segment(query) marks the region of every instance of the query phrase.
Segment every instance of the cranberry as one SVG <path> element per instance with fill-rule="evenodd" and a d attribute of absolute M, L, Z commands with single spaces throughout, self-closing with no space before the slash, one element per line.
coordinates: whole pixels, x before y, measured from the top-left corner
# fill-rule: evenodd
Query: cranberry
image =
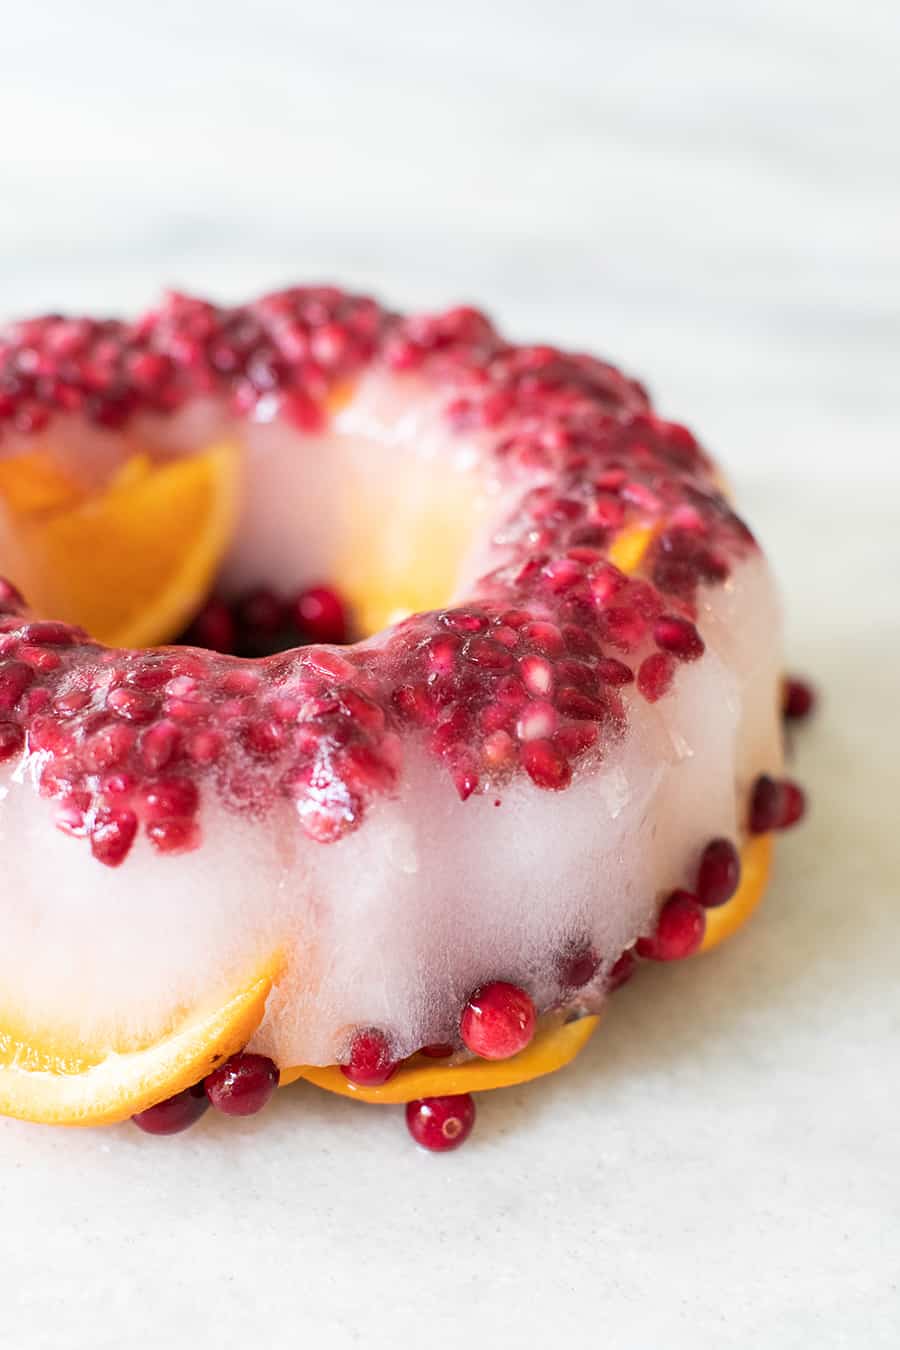
<path fill-rule="evenodd" d="M 417 1144 L 430 1151 L 449 1151 L 458 1147 L 467 1139 L 473 1127 L 476 1113 L 474 1100 L 470 1094 L 419 1099 L 407 1103 L 405 1111 L 408 1130 Z"/>
<path fill-rule="evenodd" d="M 590 982 L 594 977 L 599 967 L 600 961 L 599 957 L 591 946 L 587 945 L 570 952 L 563 961 L 560 971 L 560 983 L 564 989 L 573 990 L 581 988 Z"/>
<path fill-rule="evenodd" d="M 292 617 L 297 629 L 313 643 L 344 644 L 348 638 L 348 618 L 345 606 L 338 594 L 330 587 L 319 585 L 303 590 L 291 604 Z"/>
<path fill-rule="evenodd" d="M 481 987 L 471 995 L 463 1011 L 460 1023 L 460 1030 L 463 1042 L 472 1053 L 488 1060 L 508 1059 L 522 1050 L 531 1042 L 536 1024 L 536 1011 L 532 1000 L 524 990 L 509 983 L 497 981 Z"/>
<path fill-rule="evenodd" d="M 652 960 L 663 961 L 679 960 L 694 954 L 702 944 L 706 925 L 706 912 L 696 897 L 683 890 L 676 890 L 664 904 L 658 917 L 655 931 L 652 937 L 639 939 L 636 945 L 639 955 Z"/>
<path fill-rule="evenodd" d="M 421 1047 L 419 1053 L 429 1058 L 441 1059 L 450 1057 L 454 1054 L 456 1048 L 453 1044 L 447 1043 L 435 1043 Z"/>
<path fill-rule="evenodd" d="M 780 782 L 767 775 L 761 775 L 755 782 L 751 798 L 749 826 L 752 833 L 759 834 L 778 828 L 782 815 L 784 803 L 784 796 Z"/>
<path fill-rule="evenodd" d="M 272 591 L 261 588 L 251 592 L 240 599 L 237 605 L 237 615 L 239 623 L 246 636 L 251 639 L 267 639 L 276 635 L 284 622 L 285 612 L 283 603 Z"/>
<path fill-rule="evenodd" d="M 704 849 L 699 865 L 696 888 L 697 898 L 705 908 L 717 907 L 728 901 L 735 893 L 740 882 L 741 870 L 740 856 L 734 844 L 726 838 L 715 838 Z"/>
<path fill-rule="evenodd" d="M 257 1113 L 267 1104 L 279 1083 L 279 1071 L 271 1059 L 257 1054 L 242 1052 L 232 1056 L 207 1077 L 204 1084 L 207 1097 L 215 1108 L 227 1115 L 238 1116 L 249 1116 Z"/>
<path fill-rule="evenodd" d="M 141 1130 L 154 1135 L 170 1135 L 178 1133 L 190 1127 L 205 1113 L 209 1105 L 203 1084 L 199 1083 L 133 1116 L 132 1120 Z"/>
<path fill-rule="evenodd" d="M 612 966 L 607 977 L 607 988 L 609 992 L 613 992 L 628 982 L 634 974 L 638 964 L 636 955 L 632 949 L 627 949 L 620 954 Z"/>
<path fill-rule="evenodd" d="M 787 829 L 794 825 L 806 814 L 806 796 L 802 788 L 791 780 L 783 780 L 781 785 L 782 793 L 782 807 L 777 829 Z"/>
<path fill-rule="evenodd" d="M 391 1056 L 389 1044 L 384 1034 L 378 1029 L 370 1028 L 357 1031 L 352 1038 L 350 1046 L 349 1063 L 340 1067 L 342 1074 L 350 1081 L 362 1086 L 378 1086 L 388 1081 L 396 1071 L 398 1064 Z"/>
<path fill-rule="evenodd" d="M 814 688 L 806 681 L 796 678 L 789 678 L 784 682 L 783 693 L 783 712 L 785 717 L 792 720 L 799 720 L 807 718 L 815 707 L 816 697 Z"/>
<path fill-rule="evenodd" d="M 186 635 L 184 641 L 189 645 L 197 646 L 225 654 L 234 654 L 237 643 L 237 626 L 231 610 L 222 600 L 213 599 L 209 601 L 196 617 Z"/>

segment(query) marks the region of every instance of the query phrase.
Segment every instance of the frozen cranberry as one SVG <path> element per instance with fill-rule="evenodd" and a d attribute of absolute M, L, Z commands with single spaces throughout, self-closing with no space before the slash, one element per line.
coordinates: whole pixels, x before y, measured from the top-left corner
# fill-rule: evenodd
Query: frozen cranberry
<path fill-rule="evenodd" d="M 318 585 L 302 591 L 291 604 L 292 619 L 299 631 L 313 643 L 341 644 L 346 642 L 348 637 L 348 621 L 346 609 L 340 597 L 331 587 Z"/>
<path fill-rule="evenodd" d="M 356 1031 L 350 1045 L 350 1055 L 348 1064 L 340 1066 L 342 1074 L 350 1081 L 362 1086 L 378 1086 L 388 1081 L 396 1071 L 399 1063 L 392 1058 L 387 1039 L 381 1031 L 373 1028 Z"/>
<path fill-rule="evenodd" d="M 281 600 L 270 590 L 260 588 L 244 596 L 237 604 L 237 613 L 238 621 L 246 636 L 251 639 L 261 639 L 270 638 L 278 633 L 284 621 L 285 609 Z"/>
<path fill-rule="evenodd" d="M 781 813 L 777 828 L 786 829 L 791 827 L 802 819 L 806 811 L 806 796 L 804 790 L 797 784 L 791 780 L 783 780 L 781 785 L 782 793 L 782 800 Z"/>
<path fill-rule="evenodd" d="M 222 600 L 211 600 L 195 618 L 185 637 L 185 642 L 189 645 L 198 646 L 225 654 L 235 653 L 237 641 L 237 627 L 231 609 Z"/>
<path fill-rule="evenodd" d="M 740 856 L 733 842 L 724 838 L 715 838 L 707 845 L 702 854 L 698 870 L 696 889 L 697 898 L 705 908 L 717 907 L 727 902 L 735 893 L 740 882 L 741 870 Z"/>
<path fill-rule="evenodd" d="M 242 1052 L 232 1056 L 204 1080 L 205 1091 L 210 1102 L 217 1110 L 231 1116 L 247 1116 L 255 1114 L 267 1104 L 279 1083 L 279 1071 L 271 1059 L 257 1054 Z"/>
<path fill-rule="evenodd" d="M 411 1101 L 406 1106 L 406 1120 L 408 1129 L 414 1141 L 427 1150 L 440 1152 L 453 1150 L 465 1141 L 471 1132 L 475 1118 L 475 1103 L 470 1093 L 461 1095 L 427 1098 Z"/>
<path fill-rule="evenodd" d="M 636 945 L 639 955 L 648 959 L 663 961 L 679 960 L 695 953 L 702 944 L 706 925 L 706 912 L 694 895 L 682 890 L 676 890 L 665 903 L 659 915 L 655 932 L 651 937 L 639 939 Z"/>
<path fill-rule="evenodd" d="M 471 995 L 463 1011 L 460 1024 L 460 1031 L 464 1044 L 474 1054 L 486 1059 L 501 1060 L 517 1054 L 529 1044 L 534 1034 L 536 1013 L 532 1000 L 524 990 L 511 984 L 497 981 L 483 986 Z"/>
<path fill-rule="evenodd" d="M 752 833 L 763 833 L 778 828 L 783 809 L 783 794 L 780 782 L 767 775 L 761 775 L 755 782 L 751 798 L 749 824 Z"/>
<path fill-rule="evenodd" d="M 635 953 L 632 949 L 627 949 L 620 954 L 612 966 L 607 977 L 607 988 L 609 992 L 613 992 L 629 981 L 635 972 L 638 962 Z"/>
<path fill-rule="evenodd" d="M 205 1112 L 209 1105 L 203 1083 L 199 1083 L 133 1116 L 132 1120 L 142 1130 L 153 1135 L 170 1135 L 181 1132 L 195 1123 Z"/>
<path fill-rule="evenodd" d="M 795 678 L 789 678 L 784 682 L 783 693 L 783 712 L 785 717 L 792 720 L 800 720 L 808 717 L 815 707 L 816 697 L 815 691 L 809 683 L 801 679 Z"/>
<path fill-rule="evenodd" d="M 419 1053 L 429 1058 L 439 1059 L 448 1058 L 454 1054 L 456 1048 L 453 1044 L 445 1043 L 435 1043 L 421 1047 Z"/>
<path fill-rule="evenodd" d="M 587 945 L 569 952 L 562 961 L 560 972 L 560 983 L 564 989 L 573 990 L 581 988 L 593 979 L 599 967 L 600 958 L 591 946 Z"/>

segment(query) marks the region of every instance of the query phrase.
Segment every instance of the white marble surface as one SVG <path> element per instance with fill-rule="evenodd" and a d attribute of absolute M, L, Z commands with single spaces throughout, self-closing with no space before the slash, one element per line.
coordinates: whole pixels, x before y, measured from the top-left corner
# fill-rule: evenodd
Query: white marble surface
<path fill-rule="evenodd" d="M 166 283 L 236 296 L 284 280 L 328 276 L 377 289 L 400 304 L 478 298 L 517 332 L 596 346 L 648 376 L 664 409 L 695 424 L 724 458 L 748 513 L 776 557 L 786 593 L 792 659 L 825 685 L 825 713 L 800 743 L 798 771 L 813 787 L 813 820 L 780 849 L 777 882 L 757 923 L 719 955 L 682 969 L 650 971 L 621 995 L 603 1033 L 568 1074 L 484 1101 L 477 1134 L 462 1153 L 441 1160 L 410 1149 L 395 1111 L 363 1110 L 300 1087 L 282 1095 L 265 1119 L 235 1127 L 211 1121 L 178 1140 L 153 1141 L 128 1128 L 71 1134 L 0 1123 L 0 1298 L 3 1344 L 23 1350 L 220 1346 L 555 1346 L 571 1340 L 621 1350 L 894 1348 L 900 1337 L 900 1119 L 897 1080 L 900 849 L 897 840 L 900 531 L 897 370 L 900 342 L 899 12 L 895 0 L 648 3 L 341 4 L 36 2 L 3 9 L 0 81 L 0 314 L 70 306 L 137 308 Z"/>

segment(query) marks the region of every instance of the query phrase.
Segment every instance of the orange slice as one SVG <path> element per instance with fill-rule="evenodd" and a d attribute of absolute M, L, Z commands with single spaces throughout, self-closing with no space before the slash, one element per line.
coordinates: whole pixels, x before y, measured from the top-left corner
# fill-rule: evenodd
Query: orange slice
<path fill-rule="evenodd" d="M 46 451 L 37 451 L 0 460 L 0 496 L 15 514 L 25 514 L 70 507 L 82 499 L 84 494 L 75 482 L 61 468 Z"/>
<path fill-rule="evenodd" d="M 111 646 L 144 646 L 172 639 L 196 611 L 208 593 L 235 528 L 238 499 L 238 457 L 233 447 L 218 446 L 200 455 L 158 465 L 142 454 L 129 459 L 104 492 L 72 507 L 49 511 L 22 523 L 22 549 L 30 574 L 16 580 L 38 613 L 84 626 L 94 637 Z"/>
<path fill-rule="evenodd" d="M 282 1071 L 280 1082 L 283 1086 L 302 1078 L 325 1090 L 372 1103 L 395 1104 L 426 1097 L 484 1091 L 523 1083 L 560 1069 L 574 1059 L 596 1030 L 600 1018 L 591 1015 L 569 1024 L 547 1023 L 523 1052 L 505 1061 L 470 1060 L 456 1065 L 436 1063 L 424 1056 L 415 1056 L 403 1064 L 386 1084 L 370 1088 L 350 1083 L 337 1067 L 300 1066 Z M 746 922 L 759 904 L 769 879 L 772 851 L 771 835 L 752 837 L 742 849 L 742 879 L 736 894 L 723 906 L 707 911 L 707 929 L 700 953 L 716 947 Z"/>
<path fill-rule="evenodd" d="M 303 1078 L 328 1091 L 373 1103 L 397 1104 L 427 1096 L 460 1094 L 516 1085 L 555 1071 L 571 1061 L 591 1037 L 599 1021 L 598 1016 L 588 1016 L 572 1023 L 552 1025 L 540 1030 L 528 1047 L 515 1056 L 503 1061 L 471 1060 L 455 1065 L 438 1065 L 424 1057 L 416 1056 L 404 1064 L 387 1083 L 376 1087 L 364 1087 L 350 1082 L 336 1066 L 322 1067 L 305 1066 L 282 1071 L 281 1085 Z"/>
<path fill-rule="evenodd" d="M 0 1028 L 0 1114 L 34 1122 L 67 1125 L 100 1125 L 124 1120 L 196 1083 L 229 1056 L 243 1047 L 260 1023 L 276 969 L 273 961 L 218 1008 L 187 1012 L 158 1041 L 126 1052 L 101 1046 L 87 1051 L 82 1045 L 66 1052 L 58 1043 L 49 1049 Z"/>

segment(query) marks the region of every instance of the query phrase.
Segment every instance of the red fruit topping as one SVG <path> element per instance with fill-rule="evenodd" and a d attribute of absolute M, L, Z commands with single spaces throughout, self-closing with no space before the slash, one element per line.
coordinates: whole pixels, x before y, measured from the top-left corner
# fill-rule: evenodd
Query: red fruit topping
<path fill-rule="evenodd" d="M 658 961 L 670 961 L 682 959 L 695 953 L 701 946 L 705 932 L 706 922 L 706 912 L 694 895 L 682 890 L 676 890 L 664 904 L 658 917 L 656 929 L 652 937 L 639 939 L 636 946 L 639 956 Z"/>
<path fill-rule="evenodd" d="M 419 1053 L 429 1058 L 441 1059 L 449 1057 L 455 1053 L 456 1048 L 453 1044 L 445 1043 L 436 1043 L 421 1047 Z"/>
<path fill-rule="evenodd" d="M 550 741 L 542 739 L 526 742 L 522 749 L 521 761 L 526 771 L 534 783 L 539 787 L 551 790 L 560 790 L 568 786 L 571 779 L 571 768 L 562 754 L 558 752 Z"/>
<path fill-rule="evenodd" d="M 815 707 L 816 697 L 814 688 L 806 681 L 796 678 L 789 678 L 784 682 L 783 693 L 783 712 L 785 717 L 792 720 L 800 720 L 808 717 Z"/>
<path fill-rule="evenodd" d="M 607 988 L 609 992 L 613 992 L 628 982 L 632 977 L 637 967 L 637 958 L 633 949 L 625 949 L 620 955 L 610 969 L 607 979 Z"/>
<path fill-rule="evenodd" d="M 740 854 L 734 844 L 726 838 L 715 838 L 707 845 L 702 854 L 698 870 L 696 889 L 697 900 L 706 908 L 714 908 L 727 902 L 735 893 L 740 882 L 741 872 Z"/>
<path fill-rule="evenodd" d="M 654 703 L 664 695 L 670 687 L 675 671 L 675 663 L 672 656 L 662 651 L 649 655 L 640 665 L 637 675 L 637 688 L 648 702 Z"/>
<path fill-rule="evenodd" d="M 290 606 L 293 623 L 313 643 L 342 644 L 348 641 L 348 617 L 343 601 L 332 588 L 320 585 L 311 587 L 301 592 Z"/>
<path fill-rule="evenodd" d="M 14 723 L 0 722 L 0 763 L 12 758 L 21 752 L 25 741 L 25 737 L 21 727 Z"/>
<path fill-rule="evenodd" d="M 536 1011 L 532 1000 L 524 990 L 511 984 L 497 981 L 482 986 L 471 995 L 463 1011 L 460 1023 L 460 1032 L 465 1046 L 474 1054 L 484 1059 L 495 1060 L 507 1059 L 523 1050 L 530 1042 L 533 1036 L 536 1022 Z"/>
<path fill-rule="evenodd" d="M 560 970 L 560 984 L 564 989 L 573 990 L 581 988 L 590 982 L 596 974 L 600 963 L 600 958 L 591 946 L 587 945 L 568 954 L 563 960 Z"/>
<path fill-rule="evenodd" d="M 271 1059 L 257 1054 L 243 1052 L 233 1055 L 206 1078 L 204 1084 L 206 1094 L 211 1104 L 226 1115 L 237 1116 L 249 1116 L 257 1113 L 267 1104 L 279 1083 L 279 1071 Z"/>
<path fill-rule="evenodd" d="M 184 639 L 186 644 L 200 647 L 226 654 L 235 653 L 237 645 L 237 626 L 231 610 L 224 601 L 214 599 L 208 602 L 195 618 Z"/>
<path fill-rule="evenodd" d="M 781 785 L 782 791 L 782 805 L 781 814 L 777 828 L 782 829 L 789 828 L 801 820 L 806 813 L 806 796 L 802 788 L 791 780 L 783 780 Z"/>
<path fill-rule="evenodd" d="M 376 1086 L 386 1082 L 394 1075 L 399 1063 L 392 1058 L 388 1041 L 384 1034 L 376 1028 L 358 1030 L 351 1040 L 348 1064 L 340 1066 L 342 1074 L 351 1082 L 364 1086 Z"/>
<path fill-rule="evenodd" d="M 285 621 L 285 607 L 282 601 L 270 590 L 260 588 L 242 597 L 237 606 L 237 618 L 246 638 L 250 640 L 260 640 L 269 639 L 276 635 Z"/>
<path fill-rule="evenodd" d="M 672 614 L 664 614 L 655 621 L 653 629 L 653 637 L 657 646 L 684 661 L 692 661 L 697 659 L 704 653 L 705 645 L 695 625 L 688 620 Z"/>
<path fill-rule="evenodd" d="M 132 845 L 137 829 L 137 818 L 133 811 L 102 808 L 97 812 L 96 820 L 91 833 L 91 851 L 97 860 L 111 867 L 119 866 L 125 859 Z"/>
<path fill-rule="evenodd" d="M 201 1082 L 133 1116 L 132 1120 L 141 1130 L 154 1135 L 170 1135 L 179 1133 L 193 1125 L 208 1109 L 209 1103 L 203 1086 Z"/>
<path fill-rule="evenodd" d="M 473 1098 L 469 1093 L 459 1095 L 419 1099 L 407 1103 L 405 1110 L 407 1127 L 414 1141 L 427 1150 L 442 1152 L 455 1149 L 467 1139 L 473 1127 L 476 1112 Z"/>

